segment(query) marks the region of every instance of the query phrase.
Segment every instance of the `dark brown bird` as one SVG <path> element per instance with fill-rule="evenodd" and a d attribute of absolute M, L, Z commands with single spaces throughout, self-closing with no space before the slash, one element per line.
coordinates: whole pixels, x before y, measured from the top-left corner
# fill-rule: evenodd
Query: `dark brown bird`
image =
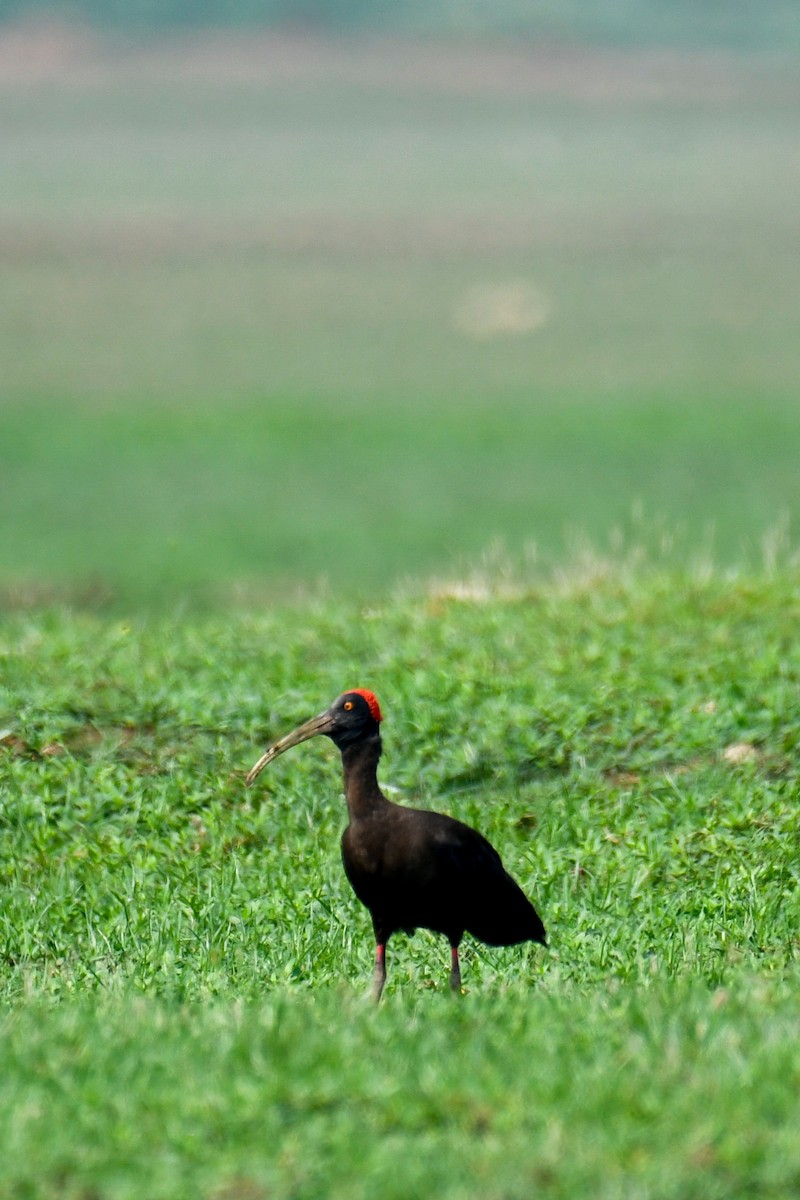
<path fill-rule="evenodd" d="M 377 697 L 366 689 L 354 689 L 339 696 L 329 709 L 272 743 L 245 778 L 249 786 L 267 764 L 286 750 L 320 733 L 330 737 L 341 751 L 349 822 L 341 840 L 344 869 L 356 895 L 371 913 L 376 942 L 373 996 L 379 1000 L 386 980 L 385 949 L 390 936 L 399 930 L 411 935 L 419 926 L 447 936 L 451 949 L 450 987 L 457 992 L 461 987 L 458 947 L 466 931 L 489 945 L 508 945 L 531 941 L 546 944 L 544 925 L 529 900 L 504 868 L 498 853 L 478 831 L 444 814 L 398 806 L 383 796 L 377 781 L 377 767 L 382 749 L 380 726 L 382 716 Z"/>

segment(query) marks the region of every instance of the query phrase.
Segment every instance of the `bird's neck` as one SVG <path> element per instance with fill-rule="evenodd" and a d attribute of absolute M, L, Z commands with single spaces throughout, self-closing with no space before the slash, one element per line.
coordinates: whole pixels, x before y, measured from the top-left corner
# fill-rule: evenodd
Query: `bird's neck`
<path fill-rule="evenodd" d="M 390 803 L 380 790 L 377 780 L 377 766 L 382 750 L 381 737 L 377 735 L 343 748 L 342 755 L 345 795 L 351 821 L 362 819 Z"/>

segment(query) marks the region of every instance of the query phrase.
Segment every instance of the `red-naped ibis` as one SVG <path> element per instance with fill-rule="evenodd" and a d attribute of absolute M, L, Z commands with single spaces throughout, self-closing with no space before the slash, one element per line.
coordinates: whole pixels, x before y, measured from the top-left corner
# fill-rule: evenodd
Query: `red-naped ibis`
<path fill-rule="evenodd" d="M 354 689 L 339 696 L 328 709 L 271 744 L 246 777 L 247 785 L 279 754 L 316 735 L 328 735 L 341 752 L 349 823 L 341 839 L 344 869 L 356 895 L 371 914 L 377 944 L 373 991 L 376 1001 L 381 995 L 386 977 L 385 949 L 390 936 L 399 930 L 411 934 L 419 927 L 446 935 L 451 947 L 450 987 L 457 992 L 461 987 L 458 948 L 465 932 L 490 945 L 508 945 L 531 941 L 546 944 L 545 928 L 533 905 L 505 869 L 495 848 L 476 830 L 444 814 L 400 806 L 385 798 L 377 782 L 377 767 L 382 749 L 380 725 L 383 716 L 376 696 L 366 689 Z"/>

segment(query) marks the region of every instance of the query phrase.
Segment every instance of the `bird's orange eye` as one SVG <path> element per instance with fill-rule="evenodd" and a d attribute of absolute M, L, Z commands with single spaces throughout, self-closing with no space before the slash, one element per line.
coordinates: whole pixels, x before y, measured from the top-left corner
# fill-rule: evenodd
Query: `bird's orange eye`
<path fill-rule="evenodd" d="M 344 705 L 344 710 L 348 711 L 352 710 L 354 706 L 352 701 L 346 701 Z"/>

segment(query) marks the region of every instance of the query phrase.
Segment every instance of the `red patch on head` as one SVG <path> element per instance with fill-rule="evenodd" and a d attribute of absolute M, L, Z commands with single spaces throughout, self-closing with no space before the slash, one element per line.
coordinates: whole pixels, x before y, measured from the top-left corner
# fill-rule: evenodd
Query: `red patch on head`
<path fill-rule="evenodd" d="M 373 718 L 376 722 L 380 723 L 383 718 L 378 700 L 374 693 L 366 689 L 351 689 L 353 694 L 360 695 L 367 703 Z"/>

